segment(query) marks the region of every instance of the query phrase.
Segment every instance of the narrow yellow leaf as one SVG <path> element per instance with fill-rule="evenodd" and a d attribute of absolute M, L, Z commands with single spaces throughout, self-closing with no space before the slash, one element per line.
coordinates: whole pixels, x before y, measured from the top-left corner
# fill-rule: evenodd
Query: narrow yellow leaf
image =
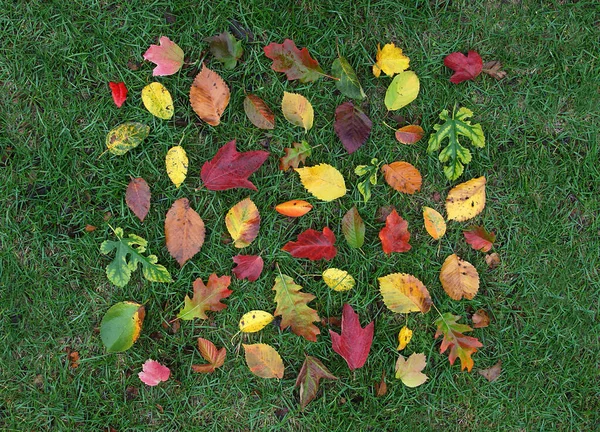
<path fill-rule="evenodd" d="M 446 224 L 442 215 L 434 209 L 429 207 L 424 206 L 423 211 L 424 225 L 427 231 L 434 240 L 438 240 L 445 235 L 446 229 Z"/>
<path fill-rule="evenodd" d="M 379 77 L 382 71 L 390 77 L 397 73 L 405 71 L 409 66 L 409 58 L 404 55 L 401 48 L 395 47 L 395 43 L 388 43 L 381 49 L 378 43 L 376 58 L 376 63 L 373 67 L 373 73 L 375 77 Z"/>
<path fill-rule="evenodd" d="M 324 201 L 331 201 L 346 195 L 346 188 L 344 179 L 341 173 L 331 165 L 323 163 L 312 167 L 296 168 L 295 170 L 300 175 L 300 179 L 304 187 L 317 198 Z"/>
<path fill-rule="evenodd" d="M 303 96 L 299 94 L 284 92 L 284 96 L 282 102 L 282 110 L 285 118 L 291 123 L 296 126 L 301 126 L 307 131 L 311 129 L 313 125 L 314 113 L 311 103 Z"/>
<path fill-rule="evenodd" d="M 398 344 L 397 350 L 400 351 L 404 349 L 412 339 L 413 331 L 411 330 L 406 326 L 404 326 L 400 331 L 398 335 L 398 340 L 399 346 Z"/>
<path fill-rule="evenodd" d="M 243 315 L 239 322 L 239 328 L 241 332 L 246 333 L 252 333 L 257 332 L 263 329 L 263 328 L 274 320 L 274 316 L 267 312 L 260 310 L 253 310 Z"/>
<path fill-rule="evenodd" d="M 174 114 L 173 100 L 169 91 L 161 83 L 153 82 L 144 87 L 142 91 L 142 101 L 147 110 L 156 117 L 167 120 L 172 118 Z"/>
<path fill-rule="evenodd" d="M 331 268 L 324 271 L 322 275 L 323 279 L 327 286 L 336 291 L 347 291 L 351 289 L 355 286 L 355 280 L 348 272 L 335 268 Z"/>
<path fill-rule="evenodd" d="M 384 101 L 388 111 L 397 110 L 409 104 L 417 98 L 420 88 L 420 84 L 418 76 L 412 71 L 405 71 L 398 74 L 387 89 Z"/>
<path fill-rule="evenodd" d="M 485 194 L 486 177 L 481 177 L 472 179 L 466 182 L 460 184 L 451 189 L 446 199 L 446 209 L 449 220 L 455 220 L 460 222 L 468 220 L 482 212 L 485 207 L 486 192 Z"/>
<path fill-rule="evenodd" d="M 175 146 L 170 148 L 166 156 L 166 170 L 169 177 L 176 187 L 179 188 L 186 178 L 188 169 L 188 157 L 182 146 Z"/>

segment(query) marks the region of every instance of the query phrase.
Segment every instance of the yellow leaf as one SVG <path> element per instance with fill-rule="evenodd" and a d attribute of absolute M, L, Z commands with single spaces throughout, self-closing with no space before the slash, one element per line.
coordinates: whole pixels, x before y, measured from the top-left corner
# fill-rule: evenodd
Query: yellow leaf
<path fill-rule="evenodd" d="M 417 98 L 420 88 L 420 84 L 418 76 L 412 71 L 406 71 L 398 74 L 387 89 L 384 101 L 388 111 L 397 110 L 409 104 Z"/>
<path fill-rule="evenodd" d="M 346 195 L 346 188 L 344 179 L 341 173 L 331 165 L 323 163 L 312 167 L 296 168 L 295 170 L 300 175 L 300 179 L 304 187 L 317 198 L 324 201 L 331 201 Z"/>
<path fill-rule="evenodd" d="M 267 312 L 259 310 L 253 310 L 243 315 L 239 322 L 239 328 L 241 332 L 246 333 L 252 333 L 257 332 L 261 330 L 267 325 L 273 321 L 274 317 L 273 315 Z"/>
<path fill-rule="evenodd" d="M 414 353 L 406 360 L 400 355 L 396 364 L 396 378 L 401 380 L 407 387 L 416 387 L 424 383 L 429 378 L 421 372 L 426 367 L 426 358 L 424 353 Z"/>
<path fill-rule="evenodd" d="M 166 156 L 166 170 L 169 177 L 176 187 L 178 189 L 184 181 L 186 177 L 188 169 L 188 157 L 182 146 L 175 146 L 170 148 Z"/>
<path fill-rule="evenodd" d="M 339 269 L 331 268 L 324 271 L 322 275 L 323 279 L 327 286 L 336 291 L 347 291 L 351 289 L 355 286 L 355 281 L 353 277 L 347 272 Z"/>
<path fill-rule="evenodd" d="M 274 348 L 265 344 L 255 344 L 251 345 L 241 344 L 244 348 L 246 361 L 251 372 L 260 377 L 265 378 L 283 378 L 284 372 L 284 365 L 280 356 Z"/>
<path fill-rule="evenodd" d="M 423 211 L 424 225 L 427 231 L 433 239 L 438 240 L 443 237 L 446 231 L 446 224 L 442 215 L 434 209 L 429 207 L 424 206 Z"/>
<path fill-rule="evenodd" d="M 400 313 L 419 312 L 426 313 L 430 310 L 432 303 L 430 295 L 427 289 L 420 280 L 410 274 L 398 273 L 394 273 L 378 279 L 383 300 L 387 307 L 392 311 L 396 313 Z"/>
<path fill-rule="evenodd" d="M 233 240 L 235 248 L 243 248 L 249 245 L 257 237 L 260 226 L 260 215 L 258 209 L 251 199 L 246 198 L 230 209 L 226 216 L 225 220 L 227 229 Z"/>
<path fill-rule="evenodd" d="M 454 300 L 459 300 L 463 297 L 472 300 L 477 293 L 479 286 L 479 276 L 477 271 L 473 265 L 468 262 L 461 259 L 455 254 L 451 254 L 445 261 L 442 266 L 440 274 L 440 281 L 447 294 Z"/>
<path fill-rule="evenodd" d="M 446 199 L 446 209 L 449 220 L 455 220 L 460 222 L 468 220 L 482 212 L 485 207 L 485 191 L 486 177 L 481 177 L 472 179 L 466 182 L 460 184 L 451 189 Z"/>
<path fill-rule="evenodd" d="M 299 94 L 284 92 L 284 96 L 282 102 L 282 110 L 285 118 L 291 123 L 296 126 L 301 126 L 307 131 L 311 129 L 313 125 L 314 113 L 313 108 L 309 101 L 303 96 Z"/>
<path fill-rule="evenodd" d="M 406 326 L 404 326 L 400 331 L 398 335 L 398 340 L 399 344 L 397 348 L 398 352 L 404 349 L 412 339 L 413 331 L 411 330 Z"/>
<path fill-rule="evenodd" d="M 156 117 L 167 120 L 172 118 L 174 114 L 173 100 L 169 92 L 161 83 L 153 82 L 143 88 L 142 93 L 142 101 L 147 110 Z"/>
<path fill-rule="evenodd" d="M 388 43 L 381 50 L 379 43 L 376 58 L 376 63 L 373 67 L 373 73 L 375 77 L 379 77 L 382 71 L 390 77 L 397 73 L 405 71 L 409 66 L 409 58 L 403 54 L 401 48 L 395 47 L 394 43 Z"/>

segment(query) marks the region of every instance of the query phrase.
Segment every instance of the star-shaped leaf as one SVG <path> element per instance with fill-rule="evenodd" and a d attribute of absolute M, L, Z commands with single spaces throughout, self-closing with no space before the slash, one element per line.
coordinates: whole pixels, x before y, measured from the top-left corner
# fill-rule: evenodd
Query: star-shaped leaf
<path fill-rule="evenodd" d="M 167 37 L 163 36 L 159 40 L 159 45 L 151 45 L 147 51 L 143 55 L 144 59 L 152 62 L 157 65 L 153 71 L 153 76 L 165 76 L 174 74 L 179 71 L 184 61 L 184 54 L 181 48 Z"/>
<path fill-rule="evenodd" d="M 354 370 L 362 367 L 365 363 L 369 354 L 372 342 L 374 331 L 374 322 L 369 323 L 365 328 L 361 328 L 358 315 L 349 304 L 344 304 L 343 308 L 341 330 L 341 335 L 331 330 L 329 331 L 332 341 L 332 346 L 333 350 L 345 359 L 350 369 Z"/>

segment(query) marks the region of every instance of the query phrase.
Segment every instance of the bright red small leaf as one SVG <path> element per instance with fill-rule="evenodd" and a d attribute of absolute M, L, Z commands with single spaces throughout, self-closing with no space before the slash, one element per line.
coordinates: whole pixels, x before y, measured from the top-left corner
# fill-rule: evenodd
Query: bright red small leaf
<path fill-rule="evenodd" d="M 374 331 L 374 322 L 369 323 L 365 328 L 361 328 L 358 315 L 349 304 L 344 304 L 343 308 L 341 330 L 341 335 L 331 330 L 329 331 L 332 341 L 332 346 L 333 350 L 345 359 L 350 369 L 354 370 L 362 367 L 365 363 L 369 354 L 372 342 Z"/>
<path fill-rule="evenodd" d="M 237 188 L 245 188 L 257 190 L 256 186 L 248 180 L 248 177 L 257 170 L 265 161 L 269 155 L 269 152 L 259 150 L 239 153 L 236 149 L 236 141 L 232 140 L 220 148 L 212 160 L 204 163 L 201 172 L 201 177 L 207 189 L 216 191 Z"/>
<path fill-rule="evenodd" d="M 372 129 L 372 122 L 363 111 L 354 106 L 353 102 L 345 102 L 336 108 L 335 115 L 334 130 L 341 141 L 344 147 L 349 153 L 353 153 L 365 143 Z"/>
<path fill-rule="evenodd" d="M 471 80 L 478 76 L 481 72 L 483 67 L 482 57 L 475 51 L 469 51 L 466 57 L 462 52 L 454 52 L 445 57 L 444 61 L 444 65 L 456 72 L 449 78 L 452 83 L 457 84 L 467 80 Z"/>
<path fill-rule="evenodd" d="M 139 177 L 131 180 L 127 188 L 125 197 L 127 205 L 142 222 L 147 215 L 150 207 L 150 203 L 151 195 L 149 187 L 146 181 L 143 178 Z"/>
<path fill-rule="evenodd" d="M 113 99 L 115 104 L 119 109 L 123 105 L 126 100 L 128 90 L 123 82 L 109 82 L 109 86 L 111 90 Z"/>
<path fill-rule="evenodd" d="M 484 227 L 480 226 L 474 226 L 471 230 L 467 231 L 463 231 L 463 234 L 467 243 L 474 249 L 480 251 L 488 253 L 492 247 L 496 237 L 495 231 L 487 232 Z"/>
<path fill-rule="evenodd" d="M 409 244 L 410 236 L 408 229 L 408 222 L 398 215 L 397 211 L 395 209 L 386 217 L 386 226 L 382 228 L 379 234 L 379 237 L 382 243 L 383 251 L 387 254 L 394 252 L 406 252 L 411 249 L 411 245 Z"/>
<path fill-rule="evenodd" d="M 306 258 L 313 261 L 322 259 L 331 260 L 336 256 L 337 250 L 334 245 L 335 241 L 335 235 L 328 227 L 324 227 L 322 233 L 312 229 L 308 229 L 299 235 L 296 242 L 290 241 L 282 248 L 296 258 Z"/>
<path fill-rule="evenodd" d="M 192 371 L 199 373 L 211 373 L 224 364 L 226 353 L 226 349 L 222 347 L 219 351 L 212 342 L 206 339 L 198 338 L 198 348 L 203 358 L 210 363 L 206 364 L 192 365 Z"/>
<path fill-rule="evenodd" d="M 317 61 L 310 56 L 306 47 L 300 51 L 292 40 L 286 39 L 282 44 L 272 43 L 264 47 L 264 54 L 274 62 L 271 66 L 272 70 L 285 73 L 288 80 L 293 80 L 298 79 L 303 83 L 317 80 L 323 76 L 323 72 Z"/>
<path fill-rule="evenodd" d="M 251 282 L 253 282 L 257 280 L 262 272 L 264 264 L 263 260 L 260 256 L 250 255 L 238 255 L 233 257 L 233 261 L 237 266 L 231 270 L 238 279 L 246 279 Z"/>
<path fill-rule="evenodd" d="M 143 364 L 142 368 L 142 372 L 138 373 L 140 380 L 149 386 L 157 386 L 160 382 L 168 380 L 170 376 L 170 369 L 167 367 L 160 364 L 159 362 L 149 359 Z"/>

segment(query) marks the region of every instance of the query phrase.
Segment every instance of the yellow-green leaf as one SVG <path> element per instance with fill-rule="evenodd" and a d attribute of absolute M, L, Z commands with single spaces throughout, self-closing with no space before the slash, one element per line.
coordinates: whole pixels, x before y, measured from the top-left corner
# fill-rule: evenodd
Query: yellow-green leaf
<path fill-rule="evenodd" d="M 426 367 L 426 358 L 424 353 L 414 353 L 406 360 L 400 355 L 396 364 L 396 378 L 401 380 L 407 387 L 417 387 L 424 383 L 429 378 L 421 372 Z"/>
<path fill-rule="evenodd" d="M 153 82 L 144 87 L 142 91 L 142 101 L 147 110 L 156 117 L 167 120 L 173 118 L 174 112 L 173 101 L 171 95 L 164 85 L 157 82 Z"/>
<path fill-rule="evenodd" d="M 282 110 L 285 118 L 293 125 L 303 127 L 307 131 L 311 129 L 313 125 L 314 113 L 311 103 L 303 96 L 299 94 L 284 92 L 284 96 L 282 102 Z"/>
<path fill-rule="evenodd" d="M 317 198 L 326 201 L 331 201 L 346 195 L 346 188 L 344 179 L 342 175 L 337 169 L 330 165 L 323 163 L 312 167 L 296 168 L 295 170 L 300 176 L 301 182 L 306 189 Z"/>
<path fill-rule="evenodd" d="M 328 287 L 336 291 L 347 291 L 352 289 L 355 285 L 355 279 L 346 271 L 335 268 L 331 268 L 324 271 L 322 275 L 324 281 Z"/>
<path fill-rule="evenodd" d="M 107 151 L 116 155 L 122 155 L 141 144 L 148 135 L 150 131 L 149 127 L 141 123 L 135 122 L 126 122 L 112 129 L 107 135 L 106 140 Z"/>
<path fill-rule="evenodd" d="M 145 314 L 144 306 L 133 302 L 125 301 L 114 305 L 107 311 L 102 320 L 101 324 L 100 333 L 102 341 L 108 352 L 121 352 L 130 348 L 139 337 Z"/>
<path fill-rule="evenodd" d="M 263 329 L 263 328 L 274 320 L 274 316 L 267 312 L 260 310 L 253 310 L 243 315 L 239 322 L 239 328 L 241 332 L 246 333 L 252 333 L 257 332 Z"/>
<path fill-rule="evenodd" d="M 226 216 L 225 220 L 227 229 L 233 240 L 235 248 L 243 248 L 249 245 L 255 239 L 258 234 L 260 226 L 260 215 L 258 209 L 252 200 L 246 198 L 230 209 Z"/>
<path fill-rule="evenodd" d="M 182 146 L 175 146 L 168 150 L 166 157 L 166 170 L 169 177 L 176 187 L 178 189 L 184 181 L 186 177 L 188 169 L 188 157 Z"/>
<path fill-rule="evenodd" d="M 420 88 L 420 83 L 417 75 L 412 71 L 405 71 L 398 74 L 393 80 L 386 92 L 385 99 L 385 105 L 389 111 L 397 110 L 409 104 L 417 98 Z"/>

